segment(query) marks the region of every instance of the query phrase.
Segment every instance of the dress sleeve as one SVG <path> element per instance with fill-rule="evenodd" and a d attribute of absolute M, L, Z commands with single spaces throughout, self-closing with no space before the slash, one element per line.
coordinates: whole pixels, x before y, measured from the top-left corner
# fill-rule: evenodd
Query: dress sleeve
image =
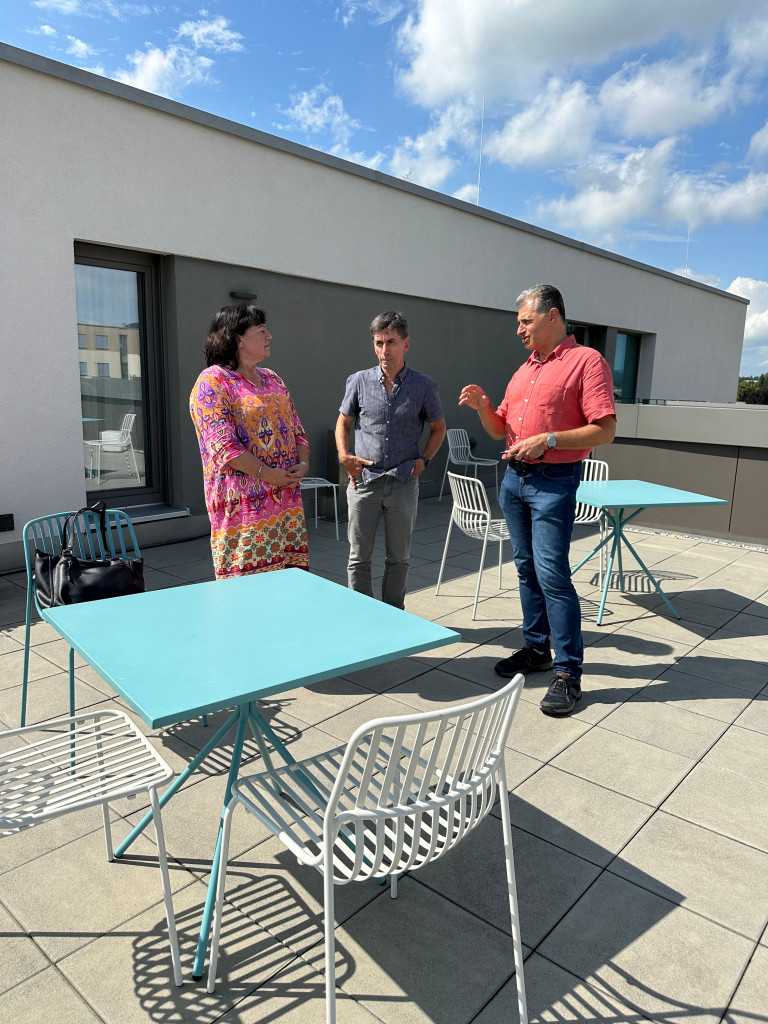
<path fill-rule="evenodd" d="M 190 397 L 190 413 L 197 432 L 201 456 L 219 470 L 232 459 L 242 455 L 248 449 L 237 436 L 236 422 L 232 412 L 230 394 L 225 382 L 220 375 L 209 370 L 202 373 L 195 384 Z"/>

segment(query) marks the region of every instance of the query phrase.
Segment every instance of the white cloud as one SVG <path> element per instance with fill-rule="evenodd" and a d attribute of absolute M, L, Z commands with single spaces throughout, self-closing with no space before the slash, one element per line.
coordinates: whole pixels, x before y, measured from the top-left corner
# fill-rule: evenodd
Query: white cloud
<path fill-rule="evenodd" d="M 716 288 L 720 288 L 721 282 L 720 277 L 714 274 L 702 274 L 694 272 L 689 266 L 682 268 L 677 268 L 672 271 L 674 274 L 709 285 Z"/>
<path fill-rule="evenodd" d="M 664 205 L 666 217 L 680 221 L 689 217 L 693 229 L 709 224 L 731 221 L 738 222 L 755 221 L 768 211 L 768 173 L 757 173 L 751 172 L 739 180 L 731 182 L 713 175 L 679 174 L 672 175 Z"/>
<path fill-rule="evenodd" d="M 490 158 L 498 160 L 511 167 L 524 164 L 542 166 L 572 163 L 587 155 L 591 148 L 598 118 L 598 112 L 582 81 L 567 85 L 553 77 L 547 85 L 528 107 L 508 120 L 502 129 L 490 134 L 485 150 Z"/>
<path fill-rule="evenodd" d="M 768 156 L 768 122 L 752 136 L 749 144 L 748 155 L 749 159 L 761 159 Z"/>
<path fill-rule="evenodd" d="M 728 286 L 727 291 L 749 299 L 751 304 L 747 308 L 744 342 L 745 348 L 750 348 L 768 346 L 768 282 L 745 277 L 738 277 Z"/>
<path fill-rule="evenodd" d="M 33 0 L 33 5 L 38 8 L 51 10 L 64 15 L 78 14 L 82 13 L 82 5 L 80 0 Z"/>
<path fill-rule="evenodd" d="M 391 159 L 391 173 L 399 178 L 409 174 L 409 179 L 431 189 L 439 187 L 454 170 L 457 163 L 456 154 L 450 152 L 458 145 L 465 149 L 477 145 L 479 125 L 479 112 L 467 103 L 455 102 L 446 107 L 433 121 L 432 126 L 416 138 L 406 137 L 400 140 Z"/>
<path fill-rule="evenodd" d="M 364 127 L 345 110 L 342 97 L 331 92 L 327 86 L 320 84 L 311 90 L 299 92 L 291 95 L 291 105 L 279 112 L 289 118 L 289 123 L 276 125 L 281 130 L 296 128 L 308 135 L 326 135 L 330 140 L 328 152 L 341 158 L 372 167 L 378 167 L 383 159 L 383 153 L 379 152 L 370 156 L 361 151 L 353 151 L 350 147 L 352 137 Z"/>
<path fill-rule="evenodd" d="M 187 21 L 181 24 L 177 31 L 177 36 L 181 38 L 188 37 L 196 49 L 207 49 L 216 52 L 235 52 L 244 50 L 242 43 L 243 35 L 229 28 L 230 22 L 225 17 L 218 17 L 208 21 Z"/>
<path fill-rule="evenodd" d="M 97 52 L 88 44 L 74 36 L 68 35 L 67 38 L 69 45 L 65 51 L 79 60 L 83 60 L 87 57 L 92 55 Z"/>
<path fill-rule="evenodd" d="M 603 244 L 612 244 L 614 231 L 629 223 L 640 220 L 654 220 L 660 215 L 658 197 L 663 192 L 675 146 L 675 139 L 664 139 L 651 148 L 638 147 L 624 156 L 599 154 L 587 161 L 573 177 L 580 188 L 572 198 L 564 196 L 538 204 L 537 215 L 544 221 L 554 221 L 564 229 L 601 235 Z"/>
<path fill-rule="evenodd" d="M 28 29 L 26 30 L 28 34 L 37 35 L 48 37 L 55 37 L 58 33 L 51 25 L 43 24 L 33 29 Z"/>
<path fill-rule="evenodd" d="M 375 27 L 391 21 L 400 14 L 404 7 L 404 3 L 399 0 L 342 0 L 341 19 L 344 25 L 350 24 L 355 18 L 359 11 L 364 12 Z"/>
<path fill-rule="evenodd" d="M 215 80 L 210 72 L 214 63 L 212 59 L 192 52 L 182 47 L 171 45 L 165 50 L 149 45 L 145 51 L 138 50 L 126 58 L 132 66 L 132 70 L 119 69 L 113 77 L 118 80 L 146 91 L 174 98 L 185 88 L 191 85 L 214 84 Z"/>
<path fill-rule="evenodd" d="M 566 0 L 476 0 L 421 0 L 417 12 L 406 19 L 397 37 L 407 64 L 399 76 L 403 89 L 418 102 L 429 107 L 485 91 L 490 99 L 527 101 L 556 67 L 563 77 L 571 67 L 590 65 L 596 66 L 621 53 L 657 43 L 675 34 L 698 45 L 715 40 L 720 22 L 729 17 L 737 24 L 739 13 L 751 16 L 758 7 L 755 0 L 649 0 L 629 5 L 625 0 L 594 0 L 589 6 Z M 742 43 L 743 60 L 757 59 L 759 47 Z M 742 38 L 735 35 L 732 45 Z"/>
<path fill-rule="evenodd" d="M 626 135 L 633 137 L 657 138 L 687 130 L 694 126 L 709 123 L 734 108 L 740 95 L 738 74 L 733 68 L 714 81 L 708 81 L 710 67 L 714 62 L 711 53 L 704 53 L 683 61 L 665 60 L 648 65 L 638 62 L 628 64 L 605 81 L 600 91 L 600 101 L 607 117 L 618 122 Z"/>
<path fill-rule="evenodd" d="M 478 187 L 477 183 L 467 183 L 453 193 L 453 197 L 470 203 L 476 204 L 478 199 Z"/>

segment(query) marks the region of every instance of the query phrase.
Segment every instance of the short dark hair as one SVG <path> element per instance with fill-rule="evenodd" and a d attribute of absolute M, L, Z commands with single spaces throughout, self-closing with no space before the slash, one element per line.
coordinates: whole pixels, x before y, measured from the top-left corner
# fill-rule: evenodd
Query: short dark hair
<path fill-rule="evenodd" d="M 204 352 L 207 366 L 220 365 L 235 369 L 237 365 L 238 338 L 252 326 L 260 326 L 266 323 L 266 315 L 262 308 L 246 303 L 236 305 L 222 307 L 212 320 L 204 346 Z"/>
<path fill-rule="evenodd" d="M 556 308 L 562 320 L 565 321 L 565 313 L 564 302 L 561 292 L 552 284 L 537 284 L 523 291 L 517 298 L 518 309 L 523 304 L 531 299 L 535 300 L 534 311 L 538 313 L 547 313 L 551 308 Z"/>
<path fill-rule="evenodd" d="M 377 333 L 387 330 L 391 330 L 395 332 L 403 339 L 408 337 L 408 324 L 406 318 L 402 313 L 395 311 L 385 311 L 375 317 L 371 324 L 370 329 L 372 338 Z"/>

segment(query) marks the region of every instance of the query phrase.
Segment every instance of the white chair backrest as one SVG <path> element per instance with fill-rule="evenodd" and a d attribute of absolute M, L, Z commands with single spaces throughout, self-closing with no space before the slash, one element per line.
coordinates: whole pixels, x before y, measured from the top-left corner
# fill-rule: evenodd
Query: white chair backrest
<path fill-rule="evenodd" d="M 473 703 L 422 714 L 374 720 L 360 727 L 349 740 L 328 804 L 324 822 L 324 844 L 332 844 L 334 855 L 334 878 L 347 882 L 411 870 L 435 860 L 452 848 L 484 819 L 495 802 L 506 740 L 524 681 L 520 674 L 500 691 Z"/>
<path fill-rule="evenodd" d="M 491 515 L 490 507 L 485 489 L 478 479 L 453 473 L 448 473 L 448 477 L 453 500 L 452 519 L 463 532 L 474 531 L 473 536 L 479 528 L 483 530 Z"/>
<path fill-rule="evenodd" d="M 457 464 L 466 465 L 471 453 L 469 437 L 465 429 L 459 428 L 449 428 L 447 431 L 447 437 L 449 448 L 449 460 Z"/>
<path fill-rule="evenodd" d="M 118 443 L 122 444 L 126 444 L 130 437 L 136 417 L 136 413 L 127 413 L 124 417 L 121 425 Z"/>
<path fill-rule="evenodd" d="M 598 481 L 609 480 L 609 468 L 607 462 L 590 458 L 583 461 L 582 476 L 582 481 Z M 602 514 L 600 510 L 593 506 L 577 501 L 575 523 L 588 523 L 597 522 Z"/>

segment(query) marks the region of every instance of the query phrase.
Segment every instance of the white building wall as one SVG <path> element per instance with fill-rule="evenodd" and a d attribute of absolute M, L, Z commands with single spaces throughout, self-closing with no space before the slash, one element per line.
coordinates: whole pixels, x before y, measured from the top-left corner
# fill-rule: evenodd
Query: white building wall
<path fill-rule="evenodd" d="M 14 512 L 18 526 L 31 516 L 85 503 L 76 330 L 73 245 L 76 240 L 251 266 L 286 274 L 491 308 L 512 309 L 520 289 L 539 280 L 553 281 L 563 290 L 571 319 L 657 335 L 652 390 L 653 397 L 729 401 L 735 394 L 746 306 L 733 298 L 483 214 L 474 209 L 363 170 L 352 174 L 330 161 L 310 159 L 134 101 L 140 100 L 205 119 L 205 115 L 28 54 L 24 61 L 82 81 L 86 86 L 1 59 L 23 53 L 0 46 L 0 132 L 3 139 L 0 277 L 3 290 L 3 365 L 12 383 L 0 412 L 0 428 L 6 443 L 0 471 L 0 512 Z M 18 539 L 18 532 L 0 534 L 0 543 Z"/>

